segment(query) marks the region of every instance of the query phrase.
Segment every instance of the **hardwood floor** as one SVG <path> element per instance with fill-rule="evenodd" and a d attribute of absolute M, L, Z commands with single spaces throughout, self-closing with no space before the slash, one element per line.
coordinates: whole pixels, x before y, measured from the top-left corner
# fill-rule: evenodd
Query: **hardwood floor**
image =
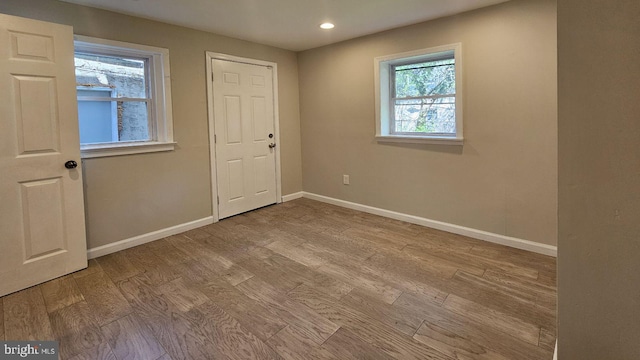
<path fill-rule="evenodd" d="M 556 330 L 556 259 L 305 199 L 301 199 L 229 218 L 218 223 L 89 261 L 88 269 L 0 298 L 0 340 L 36 340 L 55 339 L 61 341 L 61 359 L 456 359 L 552 359 Z"/>

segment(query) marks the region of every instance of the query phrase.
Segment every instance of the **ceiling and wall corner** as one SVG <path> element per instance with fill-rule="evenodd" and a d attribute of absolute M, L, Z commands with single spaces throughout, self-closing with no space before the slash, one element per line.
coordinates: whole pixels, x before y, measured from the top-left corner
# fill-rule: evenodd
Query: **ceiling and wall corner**
<path fill-rule="evenodd" d="M 304 191 L 333 198 L 554 246 L 557 240 L 557 163 L 556 0 L 517 0 L 449 17 L 388 31 L 301 52 L 298 56 L 299 68 Z M 375 139 L 373 80 L 374 57 L 462 42 L 465 99 L 464 146 L 377 143 Z M 350 174 L 350 186 L 343 185 L 342 174 Z"/>
<path fill-rule="evenodd" d="M 300 51 L 399 27 L 426 21 L 508 1 L 504 0 L 352 0 L 347 1 L 327 0 L 235 0 L 231 1 L 211 0 L 193 0 L 185 1 L 161 0 L 60 0 L 72 3 L 100 8 L 140 17 L 214 33 L 294 51 Z M 329 32 L 319 30 L 319 25 L 326 21 L 332 21 L 337 27 Z"/>
<path fill-rule="evenodd" d="M 279 77 L 282 165 L 282 186 L 284 195 L 302 191 L 302 153 L 301 149 L 297 54 L 270 46 L 102 10 L 53 0 L 0 1 L 0 12 L 41 20 L 72 25 L 76 34 L 169 48 L 171 56 L 175 139 L 178 143 L 177 151 L 172 152 L 85 160 L 87 225 L 89 248 L 95 248 L 183 224 L 201 220 L 211 216 L 212 204 L 208 201 L 210 192 L 206 111 L 206 93 L 204 89 L 204 51 L 213 51 L 277 62 L 280 70 Z M 362 21 L 367 19 L 368 11 L 380 11 L 389 0 L 375 0 L 376 6 L 363 6 L 361 2 L 355 2 L 360 15 L 354 17 Z M 466 0 L 453 1 L 430 0 L 429 5 L 441 10 L 436 4 L 446 3 L 454 6 L 447 11 L 460 11 L 473 2 Z M 393 17 L 414 16 L 404 12 L 387 12 Z M 474 5 L 496 3 L 504 0 L 489 0 Z M 439 16 L 444 13 L 430 12 L 428 17 Z M 292 37 L 307 39 L 293 32 Z M 313 24 L 314 31 L 319 31 L 317 24 Z M 417 1 L 407 1 L 413 7 Z"/>
<path fill-rule="evenodd" d="M 555 13 L 537 18 L 525 10 L 532 8 L 551 10 L 552 1 L 518 0 L 477 12 L 404 28 L 298 54 L 250 42 L 52 0 L 1 0 L 1 13 L 72 25 L 80 34 L 165 47 L 171 50 L 177 151 L 171 153 L 86 160 L 89 248 L 211 215 L 204 81 L 204 51 L 216 51 L 279 62 L 284 194 L 302 191 L 302 152 L 305 160 L 305 188 L 365 203 L 383 193 L 378 205 L 394 209 L 398 196 L 383 195 L 388 187 L 415 186 L 401 178 L 418 164 L 458 175 L 453 183 L 441 183 L 446 191 L 457 188 L 463 165 L 477 170 L 487 166 L 512 180 L 498 184 L 502 192 L 492 188 L 495 178 L 488 172 L 477 172 L 468 191 L 488 189 L 503 203 L 491 203 L 484 211 L 512 212 L 513 219 L 489 220 L 486 224 L 511 232 L 548 240 L 553 232 L 553 198 L 558 190 L 559 234 L 559 359 L 633 359 L 639 352 L 640 323 L 636 320 L 639 305 L 638 196 L 639 123 L 640 61 L 637 45 L 640 41 L 640 2 L 629 0 L 564 0 L 558 2 L 558 68 L 549 57 L 538 63 L 524 55 L 555 51 L 555 41 L 548 33 L 555 30 Z M 429 157 L 421 146 L 378 146 L 372 144 L 373 122 L 362 121 L 367 116 L 373 119 L 371 103 L 372 75 L 363 61 L 366 55 L 434 41 L 424 31 L 438 25 L 442 41 L 464 35 L 481 42 L 470 54 L 469 70 L 481 71 L 491 64 L 491 53 L 513 56 L 517 61 L 502 68 L 509 70 L 496 79 L 489 76 L 480 79 L 466 78 L 475 96 L 466 105 L 476 109 L 476 122 L 465 123 L 468 141 L 460 154 L 448 148 L 428 147 Z M 327 108 L 317 117 L 311 110 L 321 107 L 311 97 L 322 96 L 342 104 L 341 96 L 357 95 L 345 115 Z M 333 183 L 335 174 L 342 175 L 349 165 L 356 166 L 357 176 L 351 175 L 351 190 L 362 180 L 376 179 L 372 186 L 349 193 Z M 492 13 L 511 13 L 509 25 L 520 29 L 527 24 L 537 29 L 527 32 L 524 44 L 508 41 L 510 27 L 499 18 L 487 23 Z M 279 44 L 283 48 L 306 49 L 350 38 L 336 33 L 324 33 L 314 42 Z M 321 90 L 312 90 L 313 64 L 319 64 L 334 85 L 321 81 Z M 554 88 L 548 84 L 548 78 L 558 76 L 558 130 L 552 127 Z M 349 120 L 339 124 L 346 132 L 336 137 L 321 122 L 336 123 L 332 117 Z M 326 164 L 320 149 L 335 146 L 337 165 Z M 535 235 L 536 214 L 544 209 L 542 235 Z M 375 179 L 378 164 L 393 173 L 391 178 Z M 127 0 L 152 9 L 161 0 Z M 306 144 L 301 148 L 299 102 L 303 104 L 303 135 Z M 559 186 L 549 187 L 556 160 L 558 168 Z M 468 31 L 484 23 L 485 28 L 476 34 L 457 29 L 461 21 Z M 453 205 L 469 213 L 469 202 L 458 199 Z M 514 87 L 507 80 L 525 76 L 529 81 Z M 355 76 L 346 89 L 341 74 L 352 72 Z M 439 176 L 430 170 L 421 177 L 430 181 Z M 485 106 L 496 93 L 505 100 Z M 328 134 L 333 137 L 330 146 L 318 144 Z M 534 213 L 517 210 L 522 205 L 535 207 Z M 519 159 L 533 163 L 533 170 L 517 163 Z M 317 159 L 320 171 L 313 170 L 308 162 Z M 427 204 L 443 200 L 436 196 L 422 201 Z M 504 160 L 502 166 L 488 161 L 493 157 Z M 298 92 L 298 62 L 303 68 Z M 247 18 L 237 22 L 242 25 L 259 20 Z M 265 44 L 276 35 L 265 31 Z M 182 6 L 174 15 L 185 17 L 183 1 Z M 329 72 L 325 66 L 338 65 L 337 72 Z M 533 171 L 540 165 L 544 170 L 542 176 Z M 498 122 L 508 128 L 485 126 Z M 363 145 L 362 150 L 355 150 L 350 143 Z M 328 182 L 326 189 L 317 183 L 320 179 Z M 558 133 L 557 157 L 553 138 Z M 536 187 L 534 179 L 543 179 L 543 185 Z M 532 125 L 536 136 L 526 136 Z M 505 149 L 491 144 L 504 141 Z M 250 0 L 229 2 L 238 6 Z M 360 106 L 364 114 L 350 109 Z M 290 18 L 292 13 L 284 12 L 279 15 Z"/>
<path fill-rule="evenodd" d="M 555 138 L 555 55 L 555 1 L 511 1 L 459 15 L 423 23 L 297 53 L 251 42 L 55 0 L 24 0 L 0 3 L 0 12 L 72 25 L 78 34 L 169 48 L 171 56 L 175 137 L 179 148 L 174 152 L 85 160 L 86 194 L 90 248 L 211 216 L 207 130 L 204 52 L 211 51 L 277 62 L 279 69 L 283 195 L 303 191 L 303 164 L 306 191 L 555 246 L 556 237 Z M 465 99 L 469 121 L 465 124 L 468 142 L 460 151 L 453 148 L 373 144 L 373 90 L 372 58 L 376 56 L 461 41 L 467 42 L 467 73 L 484 75 L 466 77 L 466 88 L 474 95 Z M 350 192 L 334 184 L 332 175 L 338 174 L 339 181 L 346 170 L 352 173 Z M 455 6 L 468 5 L 467 1 L 446 2 Z M 504 94 L 501 102 L 495 103 L 495 93 Z M 300 135 L 300 103 L 304 133 Z M 314 22 L 314 32 L 322 32 Z M 375 0 L 381 6 L 389 1 Z M 306 39 L 301 33 L 292 36 Z M 523 81 L 510 81 L 521 76 Z"/>
<path fill-rule="evenodd" d="M 175 138 L 179 147 L 173 152 L 84 160 L 88 248 L 97 248 L 212 216 L 205 83 L 205 50 L 278 62 L 279 76 L 283 194 L 297 193 L 303 190 L 348 200 L 554 245 L 556 241 L 556 144 L 556 87 L 552 84 L 556 77 L 555 0 L 517 0 L 464 14 L 388 31 L 299 53 L 219 35 L 53 0 L 12 0 L 0 2 L 1 13 L 72 25 L 78 34 L 169 48 L 171 56 Z M 466 143 L 461 152 L 449 147 L 404 145 L 379 145 L 373 142 L 373 57 L 461 40 L 468 44 L 465 55 L 467 70 L 481 75 L 468 75 L 465 86 L 474 95 L 467 97 Z M 304 42 L 309 47 L 339 40 L 336 36 L 325 32 L 320 42 Z M 344 173 L 351 174 L 351 184 L 347 190 L 340 184 Z M 572 296 L 583 294 L 574 286 Z M 495 100 L 495 94 L 502 94 L 501 101 Z M 343 130 L 337 134 L 332 127 Z"/>
<path fill-rule="evenodd" d="M 212 213 L 205 65 L 205 51 L 213 51 L 274 62 L 278 63 L 279 83 L 280 139 L 277 144 L 281 149 L 282 171 L 282 189 L 285 194 L 301 191 L 301 153 L 300 146 L 297 56 L 294 52 L 218 35 L 54 0 L 13 0 L 0 2 L 0 13 L 71 25 L 76 34 L 166 48 L 170 50 L 174 132 L 174 139 L 177 143 L 175 151 L 83 160 L 85 179 L 85 195 L 89 249 L 94 248 L 210 217 Z"/>

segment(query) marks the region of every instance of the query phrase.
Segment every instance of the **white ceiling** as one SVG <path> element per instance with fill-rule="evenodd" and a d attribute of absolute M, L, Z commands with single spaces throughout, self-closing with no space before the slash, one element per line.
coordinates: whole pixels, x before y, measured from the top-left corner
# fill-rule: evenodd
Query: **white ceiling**
<path fill-rule="evenodd" d="M 206 31 L 295 51 L 304 50 L 390 29 L 420 22 L 504 2 L 509 0 L 61 0 L 67 2 L 94 7 Z M 326 21 L 332 22 L 337 26 L 332 30 L 321 30 L 318 25 Z"/>

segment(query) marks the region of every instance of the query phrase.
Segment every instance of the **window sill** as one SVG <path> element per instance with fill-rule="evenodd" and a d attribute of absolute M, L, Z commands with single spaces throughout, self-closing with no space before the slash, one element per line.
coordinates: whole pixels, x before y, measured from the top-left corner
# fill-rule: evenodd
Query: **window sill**
<path fill-rule="evenodd" d="M 155 152 L 174 151 L 176 143 L 174 142 L 133 142 L 135 143 L 107 144 L 81 145 L 81 158 L 90 158 L 107 157 Z"/>
<path fill-rule="evenodd" d="M 431 136 L 427 137 L 423 136 L 397 135 L 376 135 L 376 140 L 379 142 L 408 143 L 419 144 L 453 145 L 462 146 L 465 139 L 461 138 L 444 136 Z"/>

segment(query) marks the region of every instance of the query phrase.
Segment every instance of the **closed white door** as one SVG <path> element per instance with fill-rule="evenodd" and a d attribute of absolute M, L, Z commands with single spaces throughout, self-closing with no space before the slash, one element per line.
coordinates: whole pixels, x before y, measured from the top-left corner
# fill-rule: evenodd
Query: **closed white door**
<path fill-rule="evenodd" d="M 87 266 L 84 210 L 75 85 L 73 32 L 72 27 L 9 16 L 0 14 L 0 129 L 0 296 L 79 270 Z"/>
<path fill-rule="evenodd" d="M 276 188 L 276 171 L 273 90 L 273 73 L 271 67 L 213 59 L 213 84 L 216 160 L 216 169 L 219 217 L 220 219 L 268 205 L 276 203 L 277 199 Z"/>

